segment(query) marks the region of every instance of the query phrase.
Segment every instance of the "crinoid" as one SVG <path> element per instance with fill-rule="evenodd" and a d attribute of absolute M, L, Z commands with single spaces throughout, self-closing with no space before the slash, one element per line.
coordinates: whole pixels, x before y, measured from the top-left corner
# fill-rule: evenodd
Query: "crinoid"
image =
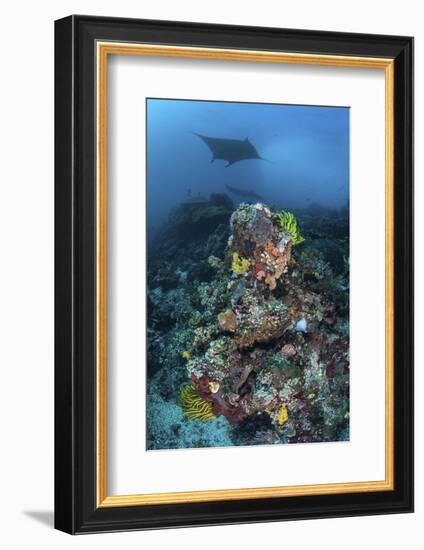
<path fill-rule="evenodd" d="M 185 415 L 191 420 L 198 420 L 205 422 L 214 418 L 212 404 L 200 396 L 198 394 L 192 384 L 187 384 L 181 388 L 177 403 L 182 409 Z"/>
<path fill-rule="evenodd" d="M 275 218 L 278 222 L 282 229 L 287 232 L 290 236 L 294 245 L 304 242 L 304 238 L 301 235 L 297 220 L 293 213 L 283 210 L 275 214 Z"/>

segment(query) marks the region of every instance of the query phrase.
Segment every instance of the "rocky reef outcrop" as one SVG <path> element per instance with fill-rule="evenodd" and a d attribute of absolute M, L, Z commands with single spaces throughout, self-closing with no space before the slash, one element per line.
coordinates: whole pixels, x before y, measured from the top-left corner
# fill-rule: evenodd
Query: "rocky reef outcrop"
<path fill-rule="evenodd" d="M 348 251 L 345 239 L 326 236 L 345 261 L 336 273 L 307 232 L 301 233 L 301 217 L 285 211 L 274 212 L 265 204 L 241 204 L 234 210 L 222 195 L 194 207 L 182 205 L 170 222 L 149 272 L 149 325 L 148 448 L 163 448 L 164 435 L 160 433 L 157 403 L 180 407 L 185 431 L 191 422 L 194 431 L 203 431 L 202 424 L 217 425 L 211 441 L 192 439 L 185 445 L 169 437 L 165 447 L 184 446 L 239 445 L 332 441 L 347 440 L 349 435 Z M 190 235 L 180 228 L 203 222 L 202 230 Z M 166 273 L 175 275 L 177 281 L 167 286 L 161 283 Z M 323 240 L 319 225 L 314 229 L 312 216 L 308 215 L 308 226 Z M 216 208 L 225 210 L 226 219 L 212 215 Z M 162 410 L 164 430 L 171 430 Z M 169 257 L 167 246 L 173 247 L 174 255 Z M 199 207 L 205 214 L 193 214 Z"/>

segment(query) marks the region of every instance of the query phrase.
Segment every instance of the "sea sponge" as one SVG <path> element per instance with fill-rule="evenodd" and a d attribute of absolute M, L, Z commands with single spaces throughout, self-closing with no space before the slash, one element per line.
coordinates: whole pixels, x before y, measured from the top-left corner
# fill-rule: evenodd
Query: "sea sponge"
<path fill-rule="evenodd" d="M 282 210 L 281 212 L 275 214 L 275 217 L 282 229 L 289 234 L 294 245 L 304 242 L 304 238 L 301 235 L 297 220 L 294 215 L 290 212 Z"/>
<path fill-rule="evenodd" d="M 301 332 L 306 333 L 308 328 L 308 324 L 306 319 L 303 318 L 298 321 L 297 322 L 295 326 L 295 331 L 297 332 Z"/>
<path fill-rule="evenodd" d="M 218 316 L 218 323 L 220 328 L 224 331 L 234 332 L 237 328 L 237 317 L 231 309 L 221 312 Z"/>
<path fill-rule="evenodd" d="M 286 405 L 282 405 L 278 413 L 277 421 L 279 425 L 279 426 L 283 426 L 288 420 L 288 410 Z"/>
<path fill-rule="evenodd" d="M 250 265 L 250 261 L 247 259 L 240 257 L 238 253 L 237 252 L 233 252 L 232 257 L 232 271 L 237 274 L 241 274 L 245 273 L 248 269 Z"/>
<path fill-rule="evenodd" d="M 215 381 L 210 381 L 208 384 L 208 388 L 212 394 L 213 394 L 217 393 L 220 387 L 220 386 L 219 382 Z"/>
<path fill-rule="evenodd" d="M 213 409 L 212 404 L 200 396 L 198 394 L 193 384 L 187 384 L 181 388 L 177 403 L 182 409 L 185 415 L 191 420 L 199 420 L 205 422 L 214 418 Z"/>

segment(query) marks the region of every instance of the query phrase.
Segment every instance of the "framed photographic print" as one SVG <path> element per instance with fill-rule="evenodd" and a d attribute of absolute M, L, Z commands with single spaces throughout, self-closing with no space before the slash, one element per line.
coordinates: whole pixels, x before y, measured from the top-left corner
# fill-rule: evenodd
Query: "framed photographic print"
<path fill-rule="evenodd" d="M 412 203 L 413 177 L 413 38 L 402 37 L 75 16 L 55 21 L 55 156 L 56 314 L 55 337 L 55 526 L 62 531 L 78 533 L 404 512 L 413 510 Z"/>

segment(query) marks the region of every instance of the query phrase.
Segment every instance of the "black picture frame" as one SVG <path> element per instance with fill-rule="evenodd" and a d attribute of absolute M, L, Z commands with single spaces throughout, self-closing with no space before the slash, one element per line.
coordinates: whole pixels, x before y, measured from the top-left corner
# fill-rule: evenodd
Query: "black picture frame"
<path fill-rule="evenodd" d="M 413 39 L 409 37 L 375 35 L 141 20 L 73 15 L 55 22 L 55 528 L 72 534 L 145 529 L 397 513 L 413 511 Z M 394 60 L 394 318 L 394 490 L 386 491 L 157 505 L 105 507 L 97 507 L 96 452 L 96 149 L 95 141 L 96 123 L 96 44 L 98 40 L 292 52 L 328 55 L 389 58 Z"/>

